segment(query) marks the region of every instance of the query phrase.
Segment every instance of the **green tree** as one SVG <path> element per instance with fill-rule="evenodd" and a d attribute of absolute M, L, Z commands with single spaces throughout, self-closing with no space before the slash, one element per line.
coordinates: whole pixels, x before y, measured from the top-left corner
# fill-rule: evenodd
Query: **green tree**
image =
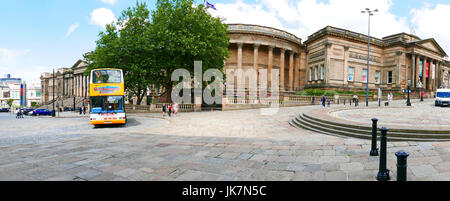
<path fill-rule="evenodd" d="M 7 106 L 8 104 L 9 108 L 11 108 L 14 101 L 13 99 L 8 99 L 7 102 Z"/>
<path fill-rule="evenodd" d="M 100 33 L 95 51 L 86 54 L 85 59 L 88 63 L 87 73 L 96 68 L 110 67 L 123 69 L 125 76 L 125 86 L 127 91 L 138 97 L 137 104 L 140 104 L 147 91 L 149 85 L 164 88 L 165 102 L 170 100 L 172 89 L 175 83 L 171 81 L 171 73 L 177 69 L 187 69 L 193 76 L 194 68 L 194 61 L 201 60 L 203 65 L 203 71 L 213 68 L 223 71 L 224 62 L 229 56 L 228 46 L 229 42 L 227 27 L 220 18 L 214 18 L 207 12 L 207 8 L 203 5 L 194 6 L 194 0 L 158 0 L 156 4 L 156 10 L 152 12 L 152 19 L 146 4 L 137 2 L 136 7 L 131 7 L 124 11 L 117 22 L 106 26 L 106 30 Z"/>
<path fill-rule="evenodd" d="M 194 68 L 194 61 L 198 60 L 202 61 L 203 72 L 212 68 L 221 70 L 223 73 L 224 62 L 230 55 L 228 48 L 229 44 L 228 30 L 227 25 L 223 24 L 221 19 L 213 17 L 207 12 L 208 8 L 203 5 L 194 6 L 194 0 L 158 0 L 156 4 L 157 9 L 152 14 L 152 24 L 149 35 L 152 42 L 154 64 L 151 68 L 156 78 L 156 85 L 162 86 L 166 89 L 165 93 L 166 101 L 170 100 L 172 88 L 176 83 L 172 82 L 170 73 L 177 69 L 187 69 L 193 76 Z"/>
<path fill-rule="evenodd" d="M 145 3 L 137 3 L 136 7 L 131 7 L 123 11 L 121 16 L 117 22 L 107 25 L 105 31 L 99 34 L 100 39 L 97 42 L 97 47 L 94 51 L 84 55 L 85 59 L 88 63 L 88 67 L 85 73 L 88 74 L 92 69 L 110 67 L 124 70 L 125 84 L 125 89 L 132 95 L 137 96 L 137 104 L 140 104 L 147 92 L 147 88 L 152 82 L 152 78 L 149 73 L 149 70 L 152 65 L 151 49 L 150 47 L 152 42 L 147 35 L 148 29 L 152 26 L 149 20 L 150 12 Z"/>

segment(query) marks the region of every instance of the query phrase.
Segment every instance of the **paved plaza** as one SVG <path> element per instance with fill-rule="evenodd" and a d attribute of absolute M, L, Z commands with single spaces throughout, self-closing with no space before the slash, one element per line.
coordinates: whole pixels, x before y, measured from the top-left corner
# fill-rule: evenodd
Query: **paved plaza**
<path fill-rule="evenodd" d="M 260 110 L 249 110 L 218 112 L 182 113 L 175 117 L 164 117 L 160 114 L 133 114 L 129 116 L 130 122 L 127 126 L 95 128 L 89 125 L 88 118 L 65 114 L 64 118 L 30 117 L 23 119 L 16 119 L 8 114 L 0 114 L 0 180 L 24 180 L 127 181 L 131 180 L 158 181 L 204 181 L 280 181 L 374 181 L 378 171 L 379 157 L 369 157 L 371 141 L 358 139 L 329 136 L 295 128 L 289 125 L 288 121 L 302 112 L 318 108 L 319 106 L 281 108 L 275 115 L 263 116 Z M 391 171 L 391 178 L 395 181 L 396 163 L 395 151 L 403 150 L 409 152 L 408 165 L 408 180 L 417 181 L 440 180 L 450 180 L 450 142 L 388 142 L 388 167 Z M 398 112 L 407 112 L 407 108 Z"/>

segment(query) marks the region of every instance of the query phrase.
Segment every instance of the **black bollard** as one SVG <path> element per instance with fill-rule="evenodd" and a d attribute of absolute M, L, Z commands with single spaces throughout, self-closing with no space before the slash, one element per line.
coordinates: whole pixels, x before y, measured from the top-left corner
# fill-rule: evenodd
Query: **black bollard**
<path fill-rule="evenodd" d="M 395 154 L 397 157 L 397 181 L 407 181 L 407 158 L 409 155 L 407 152 L 403 151 L 399 151 Z"/>
<path fill-rule="evenodd" d="M 386 159 L 387 159 L 386 155 L 387 149 L 387 131 L 390 129 L 383 127 L 380 129 L 381 133 L 381 137 L 380 142 L 381 140 L 380 147 L 380 160 L 379 171 L 376 179 L 379 181 L 388 181 L 390 180 L 389 171 L 387 168 L 387 164 Z"/>
<path fill-rule="evenodd" d="M 377 145 L 377 125 L 378 119 L 374 118 L 372 120 L 373 124 L 372 125 L 372 144 L 370 154 L 370 156 L 377 156 L 379 155 Z"/>

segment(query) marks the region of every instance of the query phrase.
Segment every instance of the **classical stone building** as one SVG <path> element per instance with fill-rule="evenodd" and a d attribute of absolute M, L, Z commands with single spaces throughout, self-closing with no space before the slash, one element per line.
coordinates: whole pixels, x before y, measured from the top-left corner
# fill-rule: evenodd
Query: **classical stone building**
<path fill-rule="evenodd" d="M 371 37 L 370 62 L 370 72 L 367 72 L 367 36 L 363 34 L 328 26 L 309 36 L 303 44 L 301 39 L 294 35 L 285 31 L 264 26 L 244 24 L 228 24 L 230 43 L 229 48 L 231 55 L 225 62 L 225 71 L 232 69 L 237 73 L 238 69 L 244 70 L 252 69 L 257 72 L 257 79 L 262 76 L 261 72 L 267 71 L 267 85 L 270 89 L 272 72 L 279 71 L 279 91 L 288 93 L 308 88 L 335 89 L 345 91 L 360 91 L 365 90 L 368 79 L 371 92 L 381 88 L 385 91 L 399 92 L 407 87 L 407 81 L 411 79 L 411 86 L 417 95 L 419 81 L 423 83 L 425 91 L 431 94 L 439 87 L 450 87 L 450 63 L 447 59 L 447 54 L 434 39 L 422 39 L 411 34 L 401 33 L 385 37 L 381 39 Z M 76 97 L 78 104 L 89 97 L 89 77 L 83 74 L 87 67 L 85 61 L 79 60 L 70 68 L 59 68 L 55 75 L 55 99 L 65 106 L 64 100 Z M 53 88 L 52 73 L 43 73 L 41 77 L 42 85 L 42 103 L 51 103 L 53 99 L 52 92 Z M 227 75 L 226 83 L 231 83 L 227 88 L 231 85 L 237 90 L 237 74 Z M 149 95 L 162 93 L 160 88 L 156 92 L 154 87 L 150 87 Z M 251 91 L 249 82 L 247 79 L 242 90 Z"/>
<path fill-rule="evenodd" d="M 230 69 L 243 69 L 241 70 L 254 69 L 259 74 L 262 69 L 267 70 L 268 82 L 268 86 L 271 86 L 270 80 L 272 71 L 275 69 L 279 70 L 279 86 L 281 91 L 292 91 L 301 89 L 305 82 L 305 46 L 302 44 L 301 39 L 285 31 L 263 26 L 239 24 L 228 24 L 229 31 L 230 43 L 229 49 L 231 52 L 231 56 L 225 63 L 225 70 Z M 227 77 L 227 80 L 232 79 Z"/>
<path fill-rule="evenodd" d="M 388 36 L 381 39 L 371 38 L 370 61 L 370 71 L 367 75 L 368 40 L 367 36 L 362 34 L 329 26 L 309 36 L 305 43 L 307 47 L 307 78 L 305 88 L 319 88 L 349 90 L 362 90 L 366 89 L 367 79 L 369 82 L 369 89 L 374 91 L 379 88 L 389 91 L 400 91 L 407 88 L 408 80 L 411 80 L 411 85 L 412 89 L 418 89 L 418 81 L 422 82 L 425 91 L 432 92 L 438 88 L 447 86 L 448 81 L 444 82 L 444 76 L 448 76 L 448 62 L 444 59 L 447 55 L 446 53 L 434 39 L 421 39 L 414 35 L 403 33 Z"/>
<path fill-rule="evenodd" d="M 55 71 L 55 75 L 54 84 L 53 81 L 53 73 L 42 73 L 41 78 L 42 91 L 41 102 L 44 104 L 50 104 L 53 100 L 53 84 L 55 85 L 55 92 L 54 99 L 60 102 L 62 106 L 73 106 L 73 97 L 75 97 L 77 104 L 82 104 L 82 100 L 89 98 L 89 76 L 85 76 L 84 73 L 88 65 L 82 60 L 78 60 L 71 68 L 60 68 Z"/>
<path fill-rule="evenodd" d="M 280 70 L 279 85 L 281 91 L 295 91 L 307 88 L 336 89 L 347 91 L 357 91 L 366 89 L 366 83 L 368 79 L 370 90 L 375 91 L 379 88 L 389 91 L 400 91 L 407 88 L 407 81 L 411 80 L 412 89 L 418 91 L 418 81 L 422 82 L 425 91 L 432 92 L 441 87 L 449 86 L 449 62 L 445 59 L 447 54 L 434 39 L 422 39 L 411 34 L 401 33 L 385 37 L 381 39 L 371 38 L 370 63 L 370 72 L 367 73 L 368 39 L 366 35 L 339 28 L 328 26 L 309 36 L 304 43 L 296 36 L 287 32 L 273 28 L 255 25 L 235 24 L 229 24 L 229 32 L 231 57 L 226 61 L 225 69 L 247 69 L 252 68 L 256 70 L 267 69 L 269 81 L 272 69 Z"/>

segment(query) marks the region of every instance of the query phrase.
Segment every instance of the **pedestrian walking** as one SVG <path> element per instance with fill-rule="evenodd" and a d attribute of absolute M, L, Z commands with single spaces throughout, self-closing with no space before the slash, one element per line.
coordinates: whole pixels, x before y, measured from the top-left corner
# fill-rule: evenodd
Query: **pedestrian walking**
<path fill-rule="evenodd" d="M 169 105 L 168 110 L 168 114 L 170 118 L 171 116 L 172 110 L 172 108 L 173 110 L 172 105 Z"/>
<path fill-rule="evenodd" d="M 163 116 L 164 118 L 167 110 L 166 104 L 163 104 L 162 109 Z"/>
<path fill-rule="evenodd" d="M 326 98 L 324 95 L 321 100 L 322 106 L 324 109 L 325 107 L 326 102 Z"/>
<path fill-rule="evenodd" d="M 85 116 L 86 112 L 86 106 L 83 106 L 83 113 Z"/>
<path fill-rule="evenodd" d="M 17 120 L 20 116 L 20 111 L 18 107 L 16 110 L 16 118 Z"/>
<path fill-rule="evenodd" d="M 79 109 L 79 115 L 82 115 L 82 108 L 81 107 L 77 108 Z"/>
<path fill-rule="evenodd" d="M 356 100 L 356 107 L 360 106 L 359 105 L 359 97 L 356 95 L 355 94 Z"/>
<path fill-rule="evenodd" d="M 175 103 L 173 107 L 173 112 L 175 116 L 178 114 L 179 107 L 178 103 Z"/>
<path fill-rule="evenodd" d="M 328 100 L 328 107 L 332 106 L 331 105 L 331 100 Z"/>

